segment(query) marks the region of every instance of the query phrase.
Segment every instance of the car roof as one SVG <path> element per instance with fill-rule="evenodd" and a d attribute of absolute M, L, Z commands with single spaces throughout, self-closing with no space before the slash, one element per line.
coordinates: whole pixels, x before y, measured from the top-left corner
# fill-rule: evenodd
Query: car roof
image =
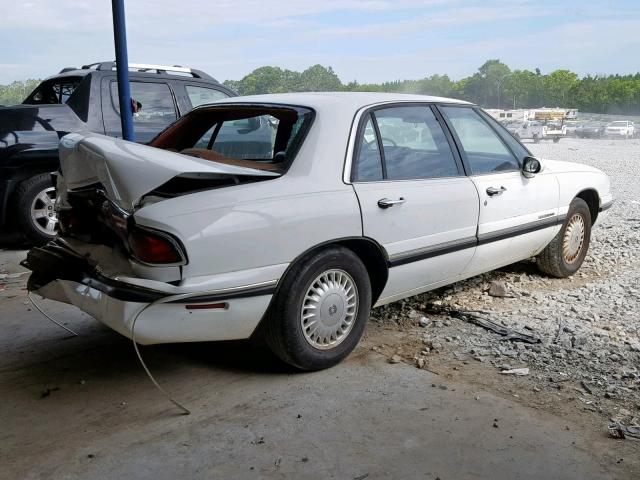
<path fill-rule="evenodd" d="M 218 101 L 211 105 L 230 103 L 283 104 L 287 105 L 304 106 L 316 109 L 334 108 L 352 111 L 367 107 L 385 103 L 410 102 L 449 103 L 473 105 L 469 102 L 448 98 L 424 95 L 370 92 L 299 92 L 297 93 L 266 94 L 235 97 Z"/>

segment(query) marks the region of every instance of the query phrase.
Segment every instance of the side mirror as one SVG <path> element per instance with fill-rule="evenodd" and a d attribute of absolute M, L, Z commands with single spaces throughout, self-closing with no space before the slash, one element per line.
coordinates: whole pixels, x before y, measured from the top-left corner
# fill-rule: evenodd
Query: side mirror
<path fill-rule="evenodd" d="M 542 167 L 541 163 L 538 159 L 528 156 L 523 159 L 522 174 L 527 178 L 531 178 L 541 171 Z"/>

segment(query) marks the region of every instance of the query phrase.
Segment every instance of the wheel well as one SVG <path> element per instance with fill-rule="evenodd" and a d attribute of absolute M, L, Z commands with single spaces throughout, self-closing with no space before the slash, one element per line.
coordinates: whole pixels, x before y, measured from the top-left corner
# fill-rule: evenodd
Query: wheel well
<path fill-rule="evenodd" d="M 600 201 L 598 193 L 592 189 L 588 189 L 578 193 L 577 198 L 580 198 L 586 202 L 589 208 L 591 215 L 591 219 L 593 225 L 595 223 L 598 215 L 600 205 Z"/>
<path fill-rule="evenodd" d="M 386 257 L 381 247 L 372 240 L 363 238 L 357 239 L 349 239 L 338 241 L 335 244 L 344 246 L 354 252 L 360 258 L 367 269 L 371 283 L 372 293 L 372 304 L 376 303 L 386 285 L 388 277 L 388 269 Z"/>
<path fill-rule="evenodd" d="M 358 256 L 363 263 L 369 275 L 372 291 L 372 305 L 376 303 L 383 290 L 387 283 L 388 275 L 387 259 L 381 247 L 373 240 L 363 237 L 348 238 L 338 239 L 320 244 L 311 248 L 296 258 L 291 264 L 289 268 L 303 259 L 321 250 L 332 247 L 339 246 L 349 249 Z"/>

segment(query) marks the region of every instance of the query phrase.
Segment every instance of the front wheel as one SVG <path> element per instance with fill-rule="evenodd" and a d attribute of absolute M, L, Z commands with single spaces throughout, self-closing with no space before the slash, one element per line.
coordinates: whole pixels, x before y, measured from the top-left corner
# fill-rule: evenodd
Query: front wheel
<path fill-rule="evenodd" d="M 537 144 L 538 143 L 540 142 L 540 137 L 536 134 L 534 134 L 533 137 L 533 142 Z"/>
<path fill-rule="evenodd" d="M 371 286 L 367 270 L 357 255 L 344 247 L 332 247 L 313 254 L 299 262 L 286 274 L 267 315 L 266 341 L 273 353 L 286 363 L 302 370 L 318 370 L 330 367 L 340 362 L 354 349 L 363 332 L 370 313 L 371 303 Z"/>
<path fill-rule="evenodd" d="M 580 198 L 575 198 L 571 203 L 565 222 L 557 235 L 537 257 L 538 268 L 543 272 L 554 277 L 565 278 L 574 274 L 581 266 L 587 253 L 590 241 L 591 225 L 591 214 L 588 206 L 585 201 Z"/>
<path fill-rule="evenodd" d="M 560 138 L 558 137 L 554 137 L 553 140 L 554 143 L 558 143 L 560 140 Z"/>

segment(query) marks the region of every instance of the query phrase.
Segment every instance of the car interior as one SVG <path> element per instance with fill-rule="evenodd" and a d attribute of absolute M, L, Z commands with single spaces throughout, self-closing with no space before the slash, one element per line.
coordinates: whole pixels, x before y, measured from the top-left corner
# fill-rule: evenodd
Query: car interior
<path fill-rule="evenodd" d="M 310 109 L 286 107 L 242 106 L 226 107 L 201 107 L 186 115 L 154 139 L 149 145 L 224 164 L 273 172 L 284 173 L 291 163 L 312 121 L 313 113 Z"/>

